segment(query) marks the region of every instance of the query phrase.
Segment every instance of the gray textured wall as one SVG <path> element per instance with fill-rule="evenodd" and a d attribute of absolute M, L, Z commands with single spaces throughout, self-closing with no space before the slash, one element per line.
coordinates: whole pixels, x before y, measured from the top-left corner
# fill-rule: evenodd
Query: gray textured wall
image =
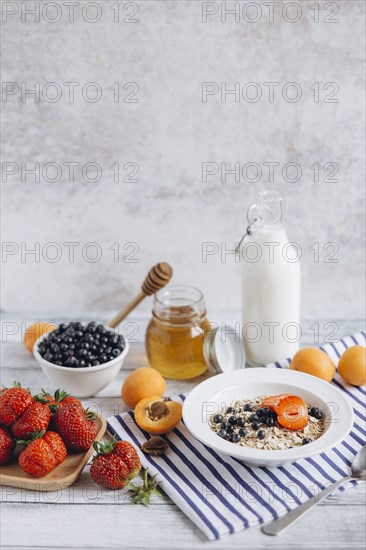
<path fill-rule="evenodd" d="M 273 22 L 266 3 L 256 1 L 244 13 L 246 1 L 237 3 L 241 10 L 238 23 L 230 15 L 224 23 L 219 12 L 202 21 L 202 9 L 219 10 L 221 2 L 203 7 L 201 2 L 151 0 L 136 2 L 139 11 L 133 16 L 134 3 L 120 2 L 120 22 L 114 22 L 113 2 L 99 1 L 100 14 L 87 2 L 79 1 L 72 24 L 65 2 L 59 2 L 59 11 L 41 1 L 40 21 L 24 13 L 19 2 L 3 2 L 3 81 L 8 83 L 3 94 L 3 207 L 4 239 L 7 253 L 3 258 L 3 308 L 7 310 L 90 312 L 116 309 L 137 289 L 149 266 L 162 259 L 172 263 L 177 281 L 198 286 L 205 293 L 209 308 L 240 308 L 240 268 L 230 255 L 224 263 L 218 253 L 202 263 L 202 243 L 211 241 L 232 246 L 246 228 L 246 210 L 259 190 L 277 188 L 286 195 L 288 234 L 303 248 L 303 316 L 363 316 L 364 232 L 364 106 L 363 101 L 364 1 L 320 2 L 318 15 L 311 7 L 315 3 L 304 1 L 274 5 Z M 202 181 L 202 162 L 239 164 L 258 163 L 263 173 L 258 182 L 244 181 L 255 177 L 253 166 L 238 183 L 233 175 L 221 182 L 220 172 Z M 103 175 L 97 183 L 85 182 L 80 167 L 75 168 L 75 182 L 69 182 L 67 162 L 98 163 Z M 227 89 L 239 83 L 241 97 L 227 96 L 223 103 L 218 92 L 202 101 L 202 82 L 226 83 Z M 299 182 L 283 179 L 283 166 L 294 161 L 302 171 Z M 288 82 L 295 82 L 302 96 L 296 103 L 283 98 Z M 52 168 L 42 175 L 42 168 L 51 161 L 63 169 L 58 183 L 48 181 L 56 175 Z M 28 173 L 21 176 L 21 162 L 27 169 L 40 162 L 40 182 Z M 21 96 L 22 85 L 32 89 L 38 81 L 41 97 Z M 103 257 L 95 263 L 90 261 L 95 250 L 85 244 L 97 241 Z M 89 100 L 96 89 L 84 85 L 95 81 L 103 94 L 95 103 Z M 336 263 L 326 261 L 334 248 L 323 249 L 329 241 L 337 244 Z M 269 182 L 267 162 L 277 162 L 274 182 Z M 140 167 L 135 181 L 122 181 L 135 165 Z M 76 82 L 74 103 L 69 102 L 67 82 Z M 257 102 L 251 102 L 255 87 L 244 88 L 251 81 L 263 95 Z M 115 183 L 110 165 L 120 164 L 120 181 Z M 116 263 L 110 246 L 120 243 L 120 261 Z M 117 103 L 110 86 L 119 81 L 120 97 Z M 40 257 L 25 255 L 25 250 L 40 246 Z M 65 242 L 77 242 L 74 261 L 70 263 L 70 246 Z M 271 103 L 266 82 L 277 83 Z M 57 250 L 46 244 L 57 242 L 60 261 L 50 262 Z M 332 171 L 334 162 L 339 168 L 333 182 L 325 179 Z M 317 161 L 321 167 L 318 183 L 311 168 Z M 319 242 L 319 262 L 314 261 L 314 242 Z M 137 84 L 136 102 L 126 99 Z M 59 101 L 50 101 L 57 90 L 63 92 Z M 4 171 L 20 170 L 5 181 Z M 287 179 L 294 178 L 294 168 L 288 167 Z M 290 100 L 296 91 L 294 85 L 287 90 Z M 86 20 L 101 16 L 95 24 Z M 36 3 L 26 1 L 28 10 Z M 126 17 L 139 22 L 121 21 Z"/>

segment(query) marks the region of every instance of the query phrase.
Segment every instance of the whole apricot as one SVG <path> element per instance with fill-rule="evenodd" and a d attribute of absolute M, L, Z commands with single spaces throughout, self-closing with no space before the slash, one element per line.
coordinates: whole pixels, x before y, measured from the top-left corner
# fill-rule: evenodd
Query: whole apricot
<path fill-rule="evenodd" d="M 156 435 L 168 433 L 178 424 L 182 417 L 182 405 L 174 401 L 164 401 L 159 395 L 152 395 L 154 396 L 147 397 L 138 402 L 134 411 L 135 420 L 139 427 L 151 434 Z"/>
<path fill-rule="evenodd" d="M 350 384 L 356 386 L 361 386 L 366 384 L 366 348 L 362 346 L 353 346 L 344 352 L 339 361 L 338 368 L 339 373 L 344 380 Z"/>
<path fill-rule="evenodd" d="M 36 322 L 36 323 L 29 325 L 26 330 L 24 337 L 24 345 L 26 349 L 30 352 L 32 352 L 34 344 L 39 337 L 43 335 L 56 329 L 57 328 L 55 325 L 48 322 Z"/>
<path fill-rule="evenodd" d="M 166 382 L 160 373 L 151 367 L 141 367 L 129 374 L 122 384 L 121 393 L 122 400 L 129 406 L 133 408 L 141 399 L 153 395 L 163 396 L 166 388 Z"/>
<path fill-rule="evenodd" d="M 296 353 L 291 362 L 290 369 L 309 374 L 317 377 L 329 382 L 333 379 L 336 371 L 336 368 L 333 362 L 327 354 L 318 348 L 302 348 Z"/>

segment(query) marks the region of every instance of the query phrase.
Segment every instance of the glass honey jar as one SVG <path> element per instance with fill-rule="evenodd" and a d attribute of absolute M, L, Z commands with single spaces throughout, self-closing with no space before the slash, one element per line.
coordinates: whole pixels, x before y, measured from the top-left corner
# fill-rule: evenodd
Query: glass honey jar
<path fill-rule="evenodd" d="M 147 328 L 146 337 L 146 350 L 150 365 L 161 373 L 163 377 L 173 379 L 188 379 L 196 377 L 204 373 L 207 368 L 204 353 L 204 342 L 206 334 L 211 328 L 206 318 L 206 309 L 203 295 L 197 288 L 181 285 L 171 285 L 162 289 L 155 295 L 152 314 L 153 316 Z"/>

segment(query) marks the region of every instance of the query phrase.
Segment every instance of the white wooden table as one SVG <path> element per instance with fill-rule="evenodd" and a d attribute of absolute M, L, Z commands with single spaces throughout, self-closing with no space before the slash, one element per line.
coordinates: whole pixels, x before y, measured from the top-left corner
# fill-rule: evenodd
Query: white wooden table
<path fill-rule="evenodd" d="M 154 498 L 149 508 L 132 504 L 125 491 L 108 491 L 96 486 L 92 481 L 86 467 L 79 479 L 73 486 L 60 492 L 52 493 L 37 493 L 2 487 L 0 548 L 188 548 L 192 549 L 205 548 L 292 549 L 365 549 L 365 485 L 336 495 L 321 504 L 309 515 L 279 537 L 269 537 L 261 533 L 259 528 L 253 528 L 212 543 L 208 541 L 168 497 Z M 32 357 L 21 344 L 19 329 L 36 320 L 60 322 L 61 318 L 49 316 L 13 315 L 2 315 L 2 351 L 1 382 L 6 385 L 17 379 L 37 393 L 41 387 L 54 390 Z M 125 409 L 119 396 L 121 383 L 130 370 L 147 364 L 144 352 L 143 338 L 146 324 L 146 317 L 136 317 L 131 319 L 139 330 L 135 336 L 140 342 L 131 344 L 131 351 L 120 374 L 114 382 L 96 397 L 85 401 L 98 409 L 107 417 Z M 353 333 L 363 328 L 363 321 L 347 321 L 333 320 L 339 326 L 337 337 Z M 198 380 L 187 382 L 168 381 L 167 393 L 171 394 L 188 390 L 196 384 Z M 313 321 L 303 321 L 303 344 L 314 345 Z M 238 319 L 236 312 L 218 312 L 210 317 L 214 321 Z M 329 321 L 318 320 L 320 329 L 320 344 L 324 342 L 323 335 L 330 328 L 324 325 Z M 109 316 L 101 315 L 99 320 L 106 320 Z"/>

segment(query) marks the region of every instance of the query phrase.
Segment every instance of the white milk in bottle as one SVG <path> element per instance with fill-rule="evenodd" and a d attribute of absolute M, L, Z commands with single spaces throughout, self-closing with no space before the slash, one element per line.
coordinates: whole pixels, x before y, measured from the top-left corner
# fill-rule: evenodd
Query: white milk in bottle
<path fill-rule="evenodd" d="M 242 332 L 248 365 L 258 366 L 292 357 L 298 349 L 301 331 L 300 326 L 300 263 L 301 251 L 298 245 L 289 242 L 284 224 L 284 199 L 277 191 L 259 192 L 257 203 L 248 210 L 249 227 L 247 236 L 243 241 L 239 251 L 242 268 Z"/>

